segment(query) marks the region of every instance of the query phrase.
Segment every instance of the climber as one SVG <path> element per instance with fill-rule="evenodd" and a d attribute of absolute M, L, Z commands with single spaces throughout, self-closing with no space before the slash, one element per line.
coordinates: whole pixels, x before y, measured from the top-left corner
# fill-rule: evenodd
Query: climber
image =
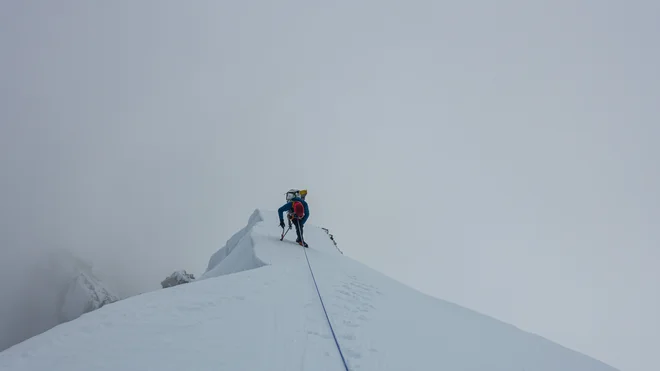
<path fill-rule="evenodd" d="M 308 205 L 304 198 L 307 194 L 307 190 L 299 191 L 293 189 L 286 193 L 287 203 L 278 209 L 278 213 L 280 222 L 279 224 L 281 228 L 285 229 L 283 214 L 286 210 L 289 221 L 296 227 L 297 238 L 296 243 L 308 248 L 308 244 L 304 241 L 303 230 L 304 225 L 309 217 L 309 210 Z"/>

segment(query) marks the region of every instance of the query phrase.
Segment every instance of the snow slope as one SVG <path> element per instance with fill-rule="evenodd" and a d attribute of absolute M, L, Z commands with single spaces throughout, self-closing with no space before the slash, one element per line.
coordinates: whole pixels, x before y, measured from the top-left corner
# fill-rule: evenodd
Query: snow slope
<path fill-rule="evenodd" d="M 290 241 L 296 234 L 289 232 L 284 243 L 279 240 L 280 231 L 276 213 L 257 211 L 252 214 L 246 227 L 231 238 L 225 246 L 211 257 L 207 271 L 197 280 L 187 284 L 139 295 L 108 305 L 50 330 L 0 353 L 0 370 L 192 370 L 345 370 L 344 365 L 326 318 L 311 272 L 314 276 L 342 353 L 350 370 L 375 370 L 610 371 L 615 369 L 593 359 L 491 318 L 441 300 L 424 295 L 340 254 L 327 232 L 308 224 L 304 233 L 311 248 L 305 249 Z"/>
<path fill-rule="evenodd" d="M 85 313 L 95 310 L 120 299 L 94 273 L 90 264 L 66 250 L 53 249 L 36 255 L 28 254 L 11 259 L 13 266 L 7 267 L 10 271 L 2 270 L 3 275 L 12 279 L 3 281 L 4 286 L 12 286 L 12 293 L 0 299 L 0 350 L 4 350 L 12 345 L 52 328 L 60 323 L 72 320 Z"/>

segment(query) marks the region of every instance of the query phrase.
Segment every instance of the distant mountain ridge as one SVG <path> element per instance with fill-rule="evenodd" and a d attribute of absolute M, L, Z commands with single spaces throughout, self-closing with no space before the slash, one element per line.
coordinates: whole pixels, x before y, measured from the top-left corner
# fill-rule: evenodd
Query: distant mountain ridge
<path fill-rule="evenodd" d="M 110 303 L 121 299 L 93 273 L 92 266 L 69 251 L 63 250 L 52 250 L 32 258 L 32 260 L 20 260 L 25 266 L 20 268 L 18 274 L 14 275 L 16 290 L 22 290 L 24 295 L 16 295 L 21 299 L 12 303 L 2 303 L 7 306 L 3 312 L 0 327 L 0 350 L 48 330 L 61 323 L 73 320 L 84 314 L 98 309 Z"/>

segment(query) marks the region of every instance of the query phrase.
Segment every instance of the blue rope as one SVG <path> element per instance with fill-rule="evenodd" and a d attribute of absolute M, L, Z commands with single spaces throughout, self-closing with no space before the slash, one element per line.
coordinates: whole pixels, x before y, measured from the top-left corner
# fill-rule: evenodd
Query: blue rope
<path fill-rule="evenodd" d="M 310 272 L 313 279 L 316 290 L 322 306 L 333 337 L 338 350 L 340 355 L 346 371 L 350 371 L 349 370 L 348 366 L 336 336 L 330 320 L 322 298 L 310 263 L 308 257 L 307 252 L 305 248 L 303 248 Z"/>

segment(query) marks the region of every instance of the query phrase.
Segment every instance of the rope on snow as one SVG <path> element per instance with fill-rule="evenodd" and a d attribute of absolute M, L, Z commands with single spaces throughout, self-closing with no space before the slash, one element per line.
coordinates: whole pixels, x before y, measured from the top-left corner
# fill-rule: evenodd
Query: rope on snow
<path fill-rule="evenodd" d="M 349 371 L 346 360 L 344 356 L 336 336 L 328 314 L 326 309 L 315 278 L 308 256 L 306 248 L 303 248 L 309 269 L 321 304 L 326 318 L 329 326 L 337 348 L 342 360 L 344 366 L 346 371 Z"/>

